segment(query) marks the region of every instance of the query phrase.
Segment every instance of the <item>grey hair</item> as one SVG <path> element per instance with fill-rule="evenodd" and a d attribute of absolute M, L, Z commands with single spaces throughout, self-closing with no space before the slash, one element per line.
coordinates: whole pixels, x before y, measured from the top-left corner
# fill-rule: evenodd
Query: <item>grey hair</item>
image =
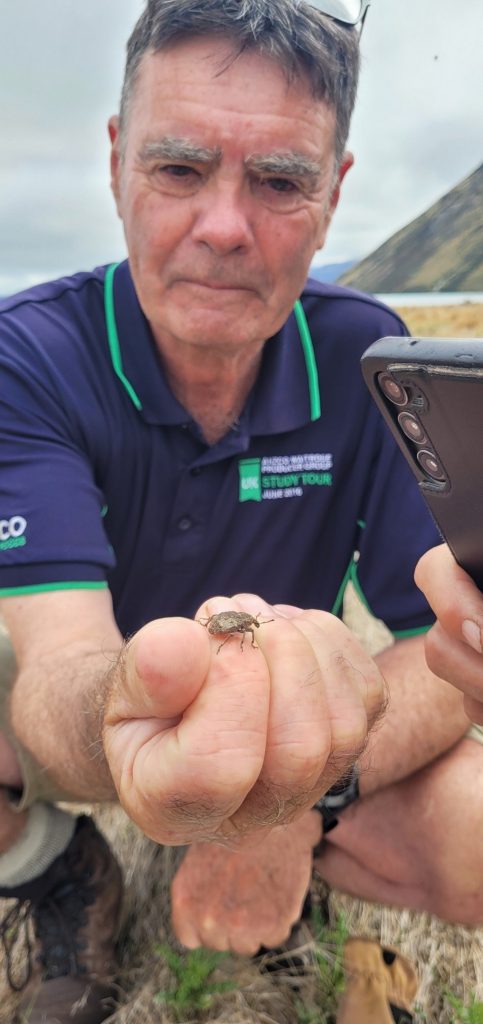
<path fill-rule="evenodd" d="M 142 58 L 146 52 L 156 53 L 165 50 L 185 38 L 206 35 L 219 35 L 228 39 L 233 47 L 235 58 L 245 50 L 255 50 L 277 61 L 290 81 L 305 76 L 315 99 L 324 100 L 336 113 L 335 149 L 336 165 L 340 163 L 347 140 L 357 89 L 359 70 L 359 39 L 357 29 L 340 24 L 325 16 L 304 0 L 147 0 L 145 9 L 136 24 L 127 44 L 127 56 L 120 108 L 121 145 L 124 140 L 131 98 Z"/>

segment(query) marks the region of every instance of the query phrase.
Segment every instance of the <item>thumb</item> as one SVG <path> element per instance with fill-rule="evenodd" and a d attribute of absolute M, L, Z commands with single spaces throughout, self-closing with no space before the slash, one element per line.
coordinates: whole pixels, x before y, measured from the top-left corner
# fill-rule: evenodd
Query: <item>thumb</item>
<path fill-rule="evenodd" d="M 105 722 L 112 725 L 118 720 L 135 718 L 178 719 L 199 693 L 209 669 L 211 652 L 207 633 L 191 620 L 178 617 L 154 620 L 141 629 L 126 646 L 116 669 L 110 696 Z"/>

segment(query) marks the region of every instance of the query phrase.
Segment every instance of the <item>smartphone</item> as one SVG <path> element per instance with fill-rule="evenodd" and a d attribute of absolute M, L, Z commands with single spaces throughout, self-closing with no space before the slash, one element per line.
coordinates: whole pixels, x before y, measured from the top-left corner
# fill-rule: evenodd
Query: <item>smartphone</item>
<path fill-rule="evenodd" d="M 364 378 L 375 401 L 413 471 L 438 528 L 459 563 L 483 591 L 483 339 L 458 339 L 387 337 L 374 343 L 364 352 L 361 362 Z"/>

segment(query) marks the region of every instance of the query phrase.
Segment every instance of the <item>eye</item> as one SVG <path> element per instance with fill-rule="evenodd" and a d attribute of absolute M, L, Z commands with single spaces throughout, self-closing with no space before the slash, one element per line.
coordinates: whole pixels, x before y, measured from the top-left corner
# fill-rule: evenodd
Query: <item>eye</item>
<path fill-rule="evenodd" d="M 189 166 L 172 164 L 173 165 L 163 165 L 156 168 L 157 173 L 162 174 L 179 179 L 185 179 L 194 176 L 198 176 L 198 172 L 193 168 Z"/>
<path fill-rule="evenodd" d="M 189 197 L 197 191 L 203 181 L 203 175 L 199 170 L 192 166 L 185 164 L 163 164 L 154 166 L 150 171 L 151 180 L 155 188 L 163 194 L 181 198 Z"/>
<path fill-rule="evenodd" d="M 296 183 L 288 179 L 280 178 L 270 178 L 265 180 L 264 184 L 276 193 L 291 194 L 298 192 L 298 187 Z"/>
<path fill-rule="evenodd" d="M 256 176 L 252 181 L 252 189 L 260 201 L 269 209 L 282 213 L 289 213 L 299 208 L 304 199 L 304 191 L 301 183 L 296 180 L 279 176 Z"/>

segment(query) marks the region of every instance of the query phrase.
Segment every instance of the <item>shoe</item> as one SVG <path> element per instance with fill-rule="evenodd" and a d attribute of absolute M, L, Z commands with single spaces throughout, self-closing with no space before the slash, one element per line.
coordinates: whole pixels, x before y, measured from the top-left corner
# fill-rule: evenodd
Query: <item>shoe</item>
<path fill-rule="evenodd" d="M 341 999 L 336 1019 L 337 1024 L 412 1024 L 413 1018 L 411 1010 L 418 986 L 417 974 L 411 962 L 395 949 L 381 946 L 378 942 L 362 938 L 352 938 L 346 941 L 344 949 L 344 969 L 348 980 Z"/>
<path fill-rule="evenodd" d="M 120 869 L 108 845 L 89 817 L 83 816 L 78 819 L 76 830 L 67 848 L 41 877 L 11 892 L 17 902 L 1 924 L 0 931 L 6 955 L 8 981 L 13 989 L 23 993 L 17 1012 L 17 1024 L 101 1024 L 114 1010 L 115 943 L 119 929 L 122 894 L 122 882 Z M 22 924 L 25 930 L 27 953 L 26 977 L 19 983 L 12 976 L 12 951 Z M 34 940 L 32 945 L 30 922 L 33 926 Z"/>

